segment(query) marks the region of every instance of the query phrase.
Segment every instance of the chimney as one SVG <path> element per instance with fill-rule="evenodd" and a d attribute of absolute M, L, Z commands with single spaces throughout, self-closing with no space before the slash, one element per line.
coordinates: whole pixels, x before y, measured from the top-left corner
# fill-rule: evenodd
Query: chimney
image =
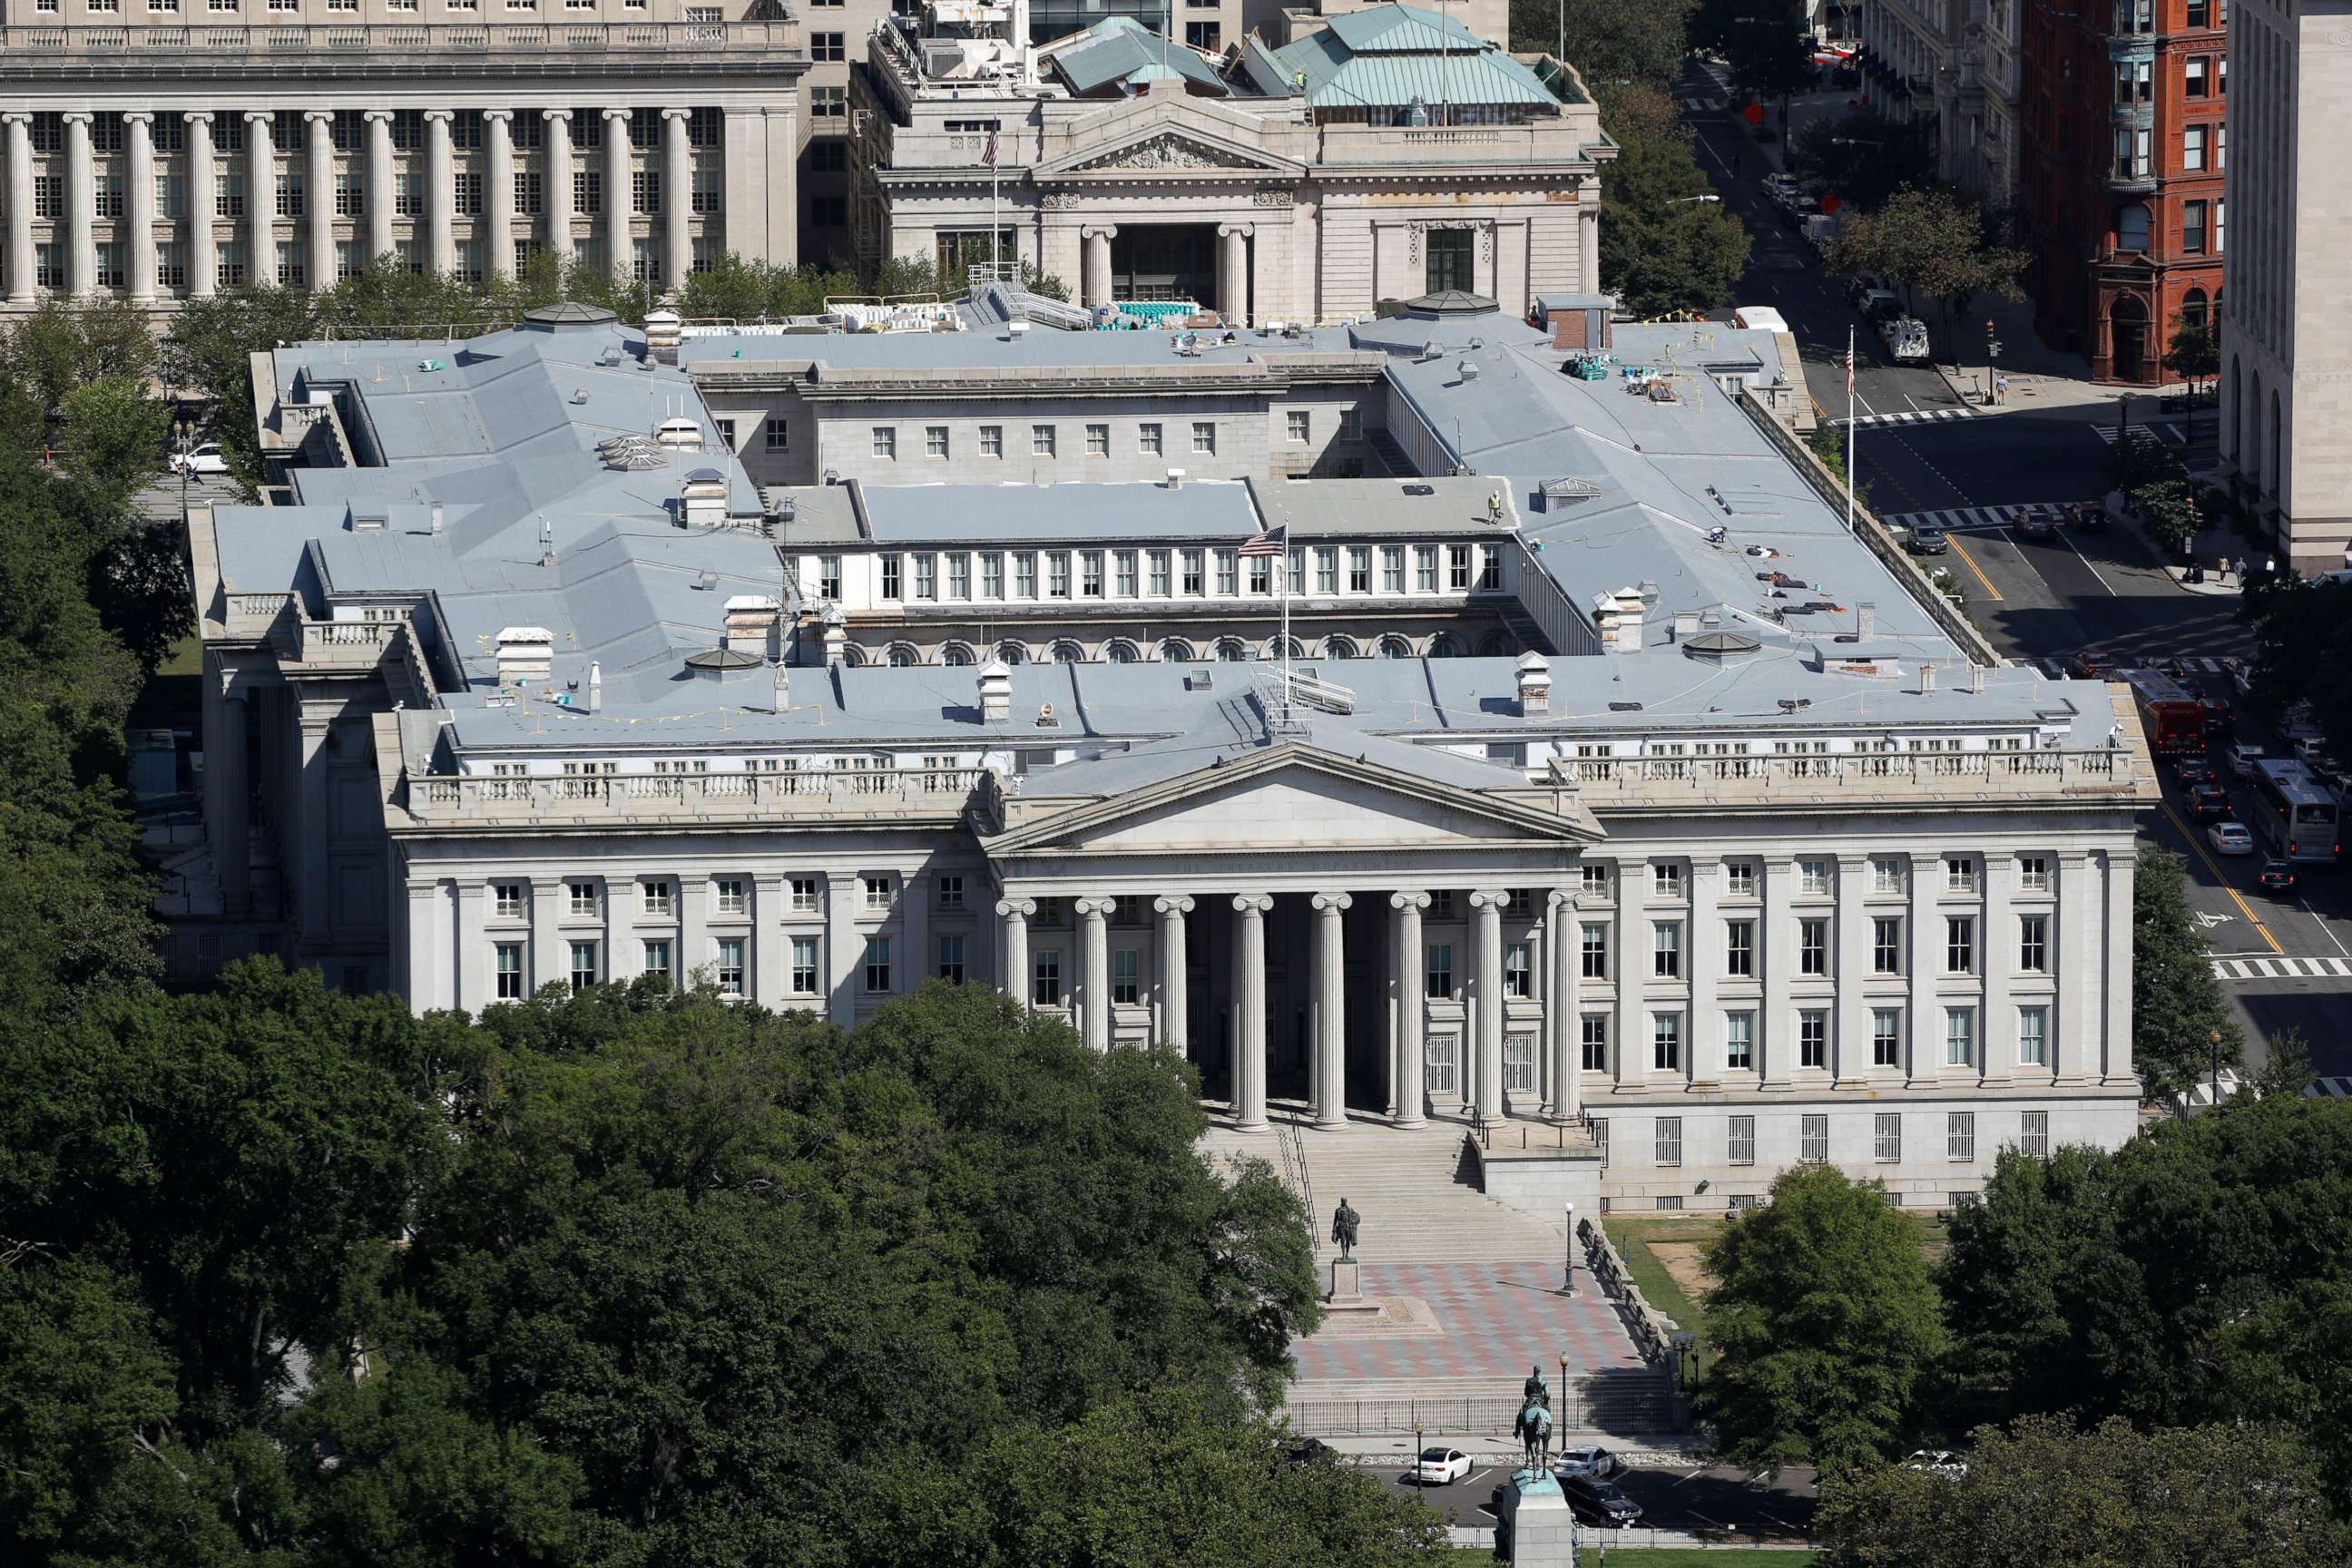
<path fill-rule="evenodd" d="M 781 616 L 781 605 L 775 597 L 763 595 L 735 595 L 727 600 L 723 607 L 723 626 L 720 647 L 766 658 L 782 653 L 772 645 Z"/>
<path fill-rule="evenodd" d="M 1009 721 L 1012 692 L 1012 684 L 1009 668 L 1002 661 L 992 658 L 978 672 L 978 689 L 983 723 L 1004 723 Z"/>
<path fill-rule="evenodd" d="M 723 474 L 713 468 L 695 468 L 686 475 L 680 489 L 680 525 L 688 528 L 714 528 L 723 526 L 727 521 L 727 483 Z"/>
<path fill-rule="evenodd" d="M 1979 695 L 1983 692 L 1984 668 L 1970 659 L 1968 668 L 1968 691 L 1972 695 Z"/>
<path fill-rule="evenodd" d="M 828 605 L 824 614 L 823 647 L 824 662 L 829 666 L 837 666 L 845 662 L 846 643 L 845 615 L 838 605 Z"/>
<path fill-rule="evenodd" d="M 1167 488 L 1172 490 L 1180 490 L 1187 470 L 1180 467 L 1171 467 L 1167 469 L 1166 478 Z"/>
<path fill-rule="evenodd" d="M 1875 602 L 1864 601 L 1857 603 L 1855 629 L 1858 641 L 1867 642 L 1874 633 Z"/>
<path fill-rule="evenodd" d="M 1629 588 L 1600 594 L 1594 601 L 1594 624 L 1604 647 L 1624 652 L 1640 652 L 1644 637 L 1645 605 L 1636 590 Z"/>
<path fill-rule="evenodd" d="M 428 533 L 436 537 L 443 533 L 445 522 L 444 504 L 437 500 L 431 503 L 429 509 Z"/>
<path fill-rule="evenodd" d="M 1673 634 L 1677 643 L 1698 634 L 1700 624 L 1698 611 L 1684 611 L 1675 613 L 1673 621 Z"/>
<path fill-rule="evenodd" d="M 601 671 L 601 661 L 592 661 L 588 683 L 588 709 L 591 713 L 600 712 L 603 705 L 603 686 Z"/>
<path fill-rule="evenodd" d="M 502 689 L 520 689 L 533 681 L 546 682 L 551 679 L 553 635 L 547 629 L 535 626 L 509 626 L 501 629 L 493 639 L 499 684 Z"/>
<path fill-rule="evenodd" d="M 1920 668 L 1920 694 L 1925 695 L 1932 695 L 1936 689 L 1936 679 L 1935 667 L 1931 664 L 1923 664 Z"/>
<path fill-rule="evenodd" d="M 1549 711 L 1549 696 L 1551 679 L 1549 663 L 1540 654 L 1529 650 L 1516 662 L 1515 674 L 1522 717 L 1533 717 L 1546 714 Z"/>
<path fill-rule="evenodd" d="M 790 708 L 789 687 L 789 668 L 780 657 L 773 668 L 773 707 L 778 713 L 785 712 Z"/>

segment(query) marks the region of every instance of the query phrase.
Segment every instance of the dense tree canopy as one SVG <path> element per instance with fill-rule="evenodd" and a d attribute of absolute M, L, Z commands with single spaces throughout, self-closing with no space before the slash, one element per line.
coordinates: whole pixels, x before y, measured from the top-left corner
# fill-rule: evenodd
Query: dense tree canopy
<path fill-rule="evenodd" d="M 1837 270 L 1872 275 L 1902 290 L 1908 305 L 1935 304 L 1943 325 L 1946 352 L 1951 353 L 1954 321 L 1979 297 L 1988 293 L 2012 300 L 2023 298 L 2018 281 L 2030 259 L 2026 253 L 1996 241 L 1980 209 L 1946 188 L 1925 186 L 1900 189 L 1874 210 L 1854 214 L 1827 248 L 1827 258 Z"/>
<path fill-rule="evenodd" d="M 2150 1099 L 2163 1100 L 2206 1077 L 2215 1065 L 2233 1068 L 2241 1059 L 2242 1033 L 2213 973 L 2207 946 L 2193 922 L 2188 901 L 2186 867 L 2178 855 L 2147 847 L 2137 858 L 2134 888 L 2133 982 L 2134 1061 Z"/>
<path fill-rule="evenodd" d="M 2352 758 L 2352 682 L 2343 679 L 2343 671 L 2352 668 L 2352 584 L 2320 578 L 2276 583 L 2247 595 L 2242 609 L 2252 622 L 2256 640 L 2249 702 L 2259 717 L 2273 721 L 2296 704 L 2307 704 L 2334 756 Z"/>
<path fill-rule="evenodd" d="M 1633 5 L 1618 0 L 1512 0 L 1509 16 L 1510 47 L 1517 51 L 1551 53 L 1570 64 L 1596 93 L 1626 83 L 1664 87 L 1680 71 L 1688 46 L 1688 22 L 1697 0 L 1642 0 Z"/>

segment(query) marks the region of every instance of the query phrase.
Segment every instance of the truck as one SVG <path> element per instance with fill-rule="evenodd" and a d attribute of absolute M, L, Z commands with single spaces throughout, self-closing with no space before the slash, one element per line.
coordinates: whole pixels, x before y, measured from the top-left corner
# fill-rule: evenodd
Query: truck
<path fill-rule="evenodd" d="M 2176 679 L 2157 670 L 2133 669 L 2126 676 L 2152 754 L 2160 757 L 2201 753 L 2206 750 L 2205 715 L 2200 700 Z"/>
<path fill-rule="evenodd" d="M 1891 356 L 1898 363 L 1924 363 L 1929 359 L 1931 351 L 1927 331 L 1924 323 L 1915 318 L 1900 317 L 1883 324 L 1881 335 Z"/>

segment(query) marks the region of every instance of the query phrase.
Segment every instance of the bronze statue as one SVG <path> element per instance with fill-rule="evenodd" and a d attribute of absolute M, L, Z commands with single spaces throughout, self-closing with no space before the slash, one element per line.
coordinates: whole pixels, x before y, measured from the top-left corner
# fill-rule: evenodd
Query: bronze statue
<path fill-rule="evenodd" d="M 1551 1398 L 1547 1383 L 1543 1375 L 1541 1364 L 1532 1365 L 1530 1374 L 1523 1385 L 1523 1407 L 1540 1407 L 1548 1412 L 1551 1407 Z"/>
<path fill-rule="evenodd" d="M 1353 1261 L 1352 1250 L 1360 1233 L 1360 1217 L 1343 1196 L 1332 1217 L 1330 1239 L 1340 1247 L 1339 1261 Z"/>

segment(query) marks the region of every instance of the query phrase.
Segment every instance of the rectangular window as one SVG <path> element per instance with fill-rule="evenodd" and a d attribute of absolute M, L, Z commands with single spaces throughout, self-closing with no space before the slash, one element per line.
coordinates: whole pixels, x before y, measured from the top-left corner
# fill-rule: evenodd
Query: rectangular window
<path fill-rule="evenodd" d="M 1465 544 L 1446 545 L 1448 588 L 1456 592 L 1467 592 L 1471 583 L 1470 571 L 1471 547 Z"/>
<path fill-rule="evenodd" d="M 496 978 L 496 998 L 502 1001 L 520 1000 L 525 994 L 522 966 L 523 949 L 520 943 L 498 943 L 494 949 L 494 963 Z"/>
<path fill-rule="evenodd" d="M 1882 1068 L 1895 1068 L 1901 1065 L 1902 1014 L 1897 1008 L 1876 1008 L 1873 1014 L 1873 1066 Z"/>
<path fill-rule="evenodd" d="M 1504 955 L 1504 990 L 1506 997 L 1512 999 L 1527 999 L 1532 995 L 1531 944 L 1523 942 L 1506 944 Z"/>
<path fill-rule="evenodd" d="M 1947 1067 L 1964 1067 L 1972 1065 L 1974 1060 L 1975 1016 L 1973 1008 L 1955 1007 L 1946 1010 Z"/>
<path fill-rule="evenodd" d="M 1426 1039 L 1424 1047 L 1424 1081 L 1426 1091 L 1433 1095 L 1453 1095 L 1459 1092 L 1457 1037 L 1451 1035 L 1431 1034 Z"/>
<path fill-rule="evenodd" d="M 1679 899 L 1683 894 L 1683 869 L 1679 861 L 1659 861 L 1652 863 L 1653 890 L 1654 896 L 1666 899 Z"/>
<path fill-rule="evenodd" d="M 1425 968 L 1425 995 L 1433 998 L 1451 998 L 1454 994 L 1453 946 L 1449 943 L 1427 944 Z"/>
<path fill-rule="evenodd" d="M 641 912 L 651 916 L 668 917 L 673 911 L 673 897 L 670 882 L 667 879 L 640 881 Z"/>
<path fill-rule="evenodd" d="M 2030 1157 L 2047 1158 L 2049 1152 L 2049 1111 L 2022 1111 L 2021 1119 L 2020 1152 Z"/>
<path fill-rule="evenodd" d="M 1755 1119 L 1753 1115 L 1734 1115 L 1728 1118 L 1728 1143 L 1727 1163 L 1734 1165 L 1751 1165 L 1755 1163 Z"/>
<path fill-rule="evenodd" d="M 1184 595 L 1196 597 L 1204 593 L 1204 554 L 1200 549 L 1186 549 L 1181 552 L 1181 590 Z"/>
<path fill-rule="evenodd" d="M 1755 922 L 1751 920 L 1727 921 L 1726 974 L 1737 978 L 1752 978 L 1754 974 Z"/>
<path fill-rule="evenodd" d="M 1193 422 L 1192 428 L 1192 449 L 1194 454 L 1213 455 L 1216 450 L 1216 425 L 1213 422 Z"/>
<path fill-rule="evenodd" d="M 2201 29 L 2210 26 L 2210 0 L 2187 0 L 2185 15 L 2185 24 L 2187 27 Z"/>
<path fill-rule="evenodd" d="M 891 941 L 890 937 L 876 935 L 866 938 L 864 963 L 864 990 L 870 994 L 888 994 L 892 988 L 891 956 Z"/>
<path fill-rule="evenodd" d="M 813 118 L 846 118 L 845 86 L 823 87 L 810 87 L 810 112 Z"/>
<path fill-rule="evenodd" d="M 1003 456 L 1003 434 L 1002 426 L 992 425 L 983 425 L 979 427 L 978 437 L 980 455 L 984 458 L 1000 458 Z"/>
<path fill-rule="evenodd" d="M 1900 1112 L 1879 1112 L 1874 1116 L 1874 1156 L 1880 1163 L 1898 1163 L 1902 1158 L 1902 1118 Z"/>
<path fill-rule="evenodd" d="M 895 884 L 889 876 L 867 876 L 861 879 L 863 908 L 869 913 L 886 912 L 891 908 L 895 900 Z"/>
<path fill-rule="evenodd" d="M 949 426 L 934 425 L 925 426 L 925 455 L 929 458 L 945 460 L 950 456 Z"/>
<path fill-rule="evenodd" d="M 1898 917 L 1878 917 L 1873 921 L 1874 973 L 1880 975 L 1900 975 L 1903 972 L 1903 920 Z"/>
<path fill-rule="evenodd" d="M 1948 1112 L 1948 1156 L 1954 1163 L 1972 1163 L 1974 1159 L 1975 1141 L 1974 1112 Z"/>
<path fill-rule="evenodd" d="M 656 977 L 667 985 L 673 981 L 671 943 L 667 938 L 644 941 L 642 973 Z"/>
<path fill-rule="evenodd" d="M 2210 128 L 2207 124 L 2189 124 L 2183 129 L 2182 164 L 2185 171 L 2204 171 L 2208 165 Z"/>
<path fill-rule="evenodd" d="M 2048 1007 L 2042 1005 L 2021 1006 L 2018 1012 L 2017 1057 L 2020 1066 L 2047 1066 L 2049 1061 L 2048 1049 Z"/>
<path fill-rule="evenodd" d="M 1149 595 L 1157 597 L 1168 597 L 1171 591 L 1171 559 L 1170 551 L 1160 549 L 1149 552 Z"/>
<path fill-rule="evenodd" d="M 818 987 L 818 939 L 813 936 L 796 936 L 791 939 L 791 988 L 793 994 L 812 995 L 816 994 Z"/>
<path fill-rule="evenodd" d="M 2194 56 L 2187 58 L 2184 63 L 2184 96 L 2189 99 L 2201 99 L 2210 96 L 2212 75 L 2210 57 Z M 2144 65 L 2140 68 L 2143 74 L 2147 68 Z M 2144 75 L 2141 85 L 2145 86 Z"/>
<path fill-rule="evenodd" d="M 2205 253 L 2207 248 L 2207 223 L 2208 205 L 2204 200 L 2184 202 L 2182 208 L 2182 249 L 2184 254 L 2197 255 Z"/>
<path fill-rule="evenodd" d="M 591 881 L 571 881 L 566 884 L 568 898 L 568 913 L 576 916 L 594 916 L 599 910 L 598 885 Z"/>
<path fill-rule="evenodd" d="M 1873 859 L 1874 892 L 1881 895 L 1900 894 L 1905 890 L 1904 869 L 1901 859 L 1892 857 L 1880 857 Z"/>
<path fill-rule="evenodd" d="M 1800 1163 L 1825 1163 L 1829 1157 L 1828 1142 L 1828 1118 L 1826 1114 L 1805 1114 L 1801 1117 Z"/>
<path fill-rule="evenodd" d="M 1054 458 L 1056 452 L 1056 427 L 1049 424 L 1038 424 L 1032 426 L 1032 457 Z"/>
<path fill-rule="evenodd" d="M 1662 1071 L 1678 1071 L 1681 1066 L 1682 1016 L 1679 1013 L 1660 1013 L 1653 1015 L 1654 1068 Z"/>
<path fill-rule="evenodd" d="M 1827 1047 L 1829 1026 L 1829 1016 L 1826 1010 L 1808 1009 L 1798 1014 L 1799 1067 L 1810 1068 L 1825 1068 L 1827 1065 Z"/>
<path fill-rule="evenodd" d="M 1316 591 L 1320 594 L 1336 594 L 1338 590 L 1338 550 L 1330 547 L 1321 547 L 1313 551 Z"/>
<path fill-rule="evenodd" d="M 1604 863 L 1586 863 L 1580 866 L 1580 896 L 1589 898 L 1606 898 L 1610 890 L 1610 868 Z"/>
<path fill-rule="evenodd" d="M 1013 557 L 1013 594 L 1015 597 L 1025 600 L 1034 600 L 1037 596 L 1037 557 L 1035 552 L 1015 552 Z"/>
<path fill-rule="evenodd" d="M 1831 891 L 1831 879 L 1830 863 L 1825 859 L 1811 858 L 1799 861 L 1800 892 L 1805 895 L 1825 895 Z"/>
<path fill-rule="evenodd" d="M 1157 422 L 1147 422 L 1139 425 L 1138 434 L 1139 452 L 1144 455 L 1158 456 L 1163 455 L 1162 426 Z"/>
<path fill-rule="evenodd" d="M 1045 553 L 1047 596 L 1054 599 L 1066 600 L 1072 596 L 1071 559 L 1067 551 L 1050 551 Z"/>
<path fill-rule="evenodd" d="M 1515 1094 L 1531 1094 L 1536 1089 L 1535 1036 L 1528 1033 L 1506 1034 L 1503 1042 L 1503 1086 L 1507 1091 Z"/>
<path fill-rule="evenodd" d="M 971 588 L 971 561 L 968 552 L 950 552 L 947 557 L 947 594 L 950 599 L 961 601 L 970 600 Z"/>
<path fill-rule="evenodd" d="M 1952 974 L 1968 974 L 1975 973 L 1975 921 L 1973 917 L 1960 916 L 1947 918 L 1948 943 L 1946 972 Z"/>
<path fill-rule="evenodd" d="M 1292 443 L 1304 443 L 1309 440 L 1310 426 L 1309 413 L 1304 410 L 1290 410 L 1286 413 L 1286 439 Z"/>
<path fill-rule="evenodd" d="M 1401 546 L 1382 546 L 1381 552 L 1381 591 L 1386 595 L 1401 595 L 1404 590 L 1404 549 Z"/>
<path fill-rule="evenodd" d="M 520 917 L 524 913 L 525 884 L 519 882 L 499 882 L 491 885 L 494 900 L 494 914 L 502 917 Z"/>
<path fill-rule="evenodd" d="M 1371 552 L 1368 547 L 1349 547 L 1348 553 L 1348 591 L 1352 594 L 1363 595 L 1371 592 Z"/>
<path fill-rule="evenodd" d="M 2020 917 L 2019 970 L 2027 973 L 2046 973 L 2048 966 L 2048 916 L 2044 914 L 2028 914 Z"/>
<path fill-rule="evenodd" d="M 1139 951 L 1130 948 L 1115 950 L 1111 954 L 1112 984 L 1112 1003 L 1118 1005 L 1136 1005 L 1139 999 Z"/>
<path fill-rule="evenodd" d="M 871 453 L 874 458 L 895 460 L 897 454 L 897 434 L 895 426 L 874 426 L 871 431 Z"/>
<path fill-rule="evenodd" d="M 1977 874 L 1975 859 L 1969 858 L 1948 858 L 1945 860 L 1946 891 L 1951 894 L 1974 894 L 1977 890 Z"/>
<path fill-rule="evenodd" d="M 880 574 L 880 596 L 886 599 L 899 599 L 903 594 L 903 557 L 896 552 L 886 552 L 878 557 Z"/>
<path fill-rule="evenodd" d="M 1605 979 L 1609 977 L 1608 948 L 1609 927 L 1601 923 L 1583 923 L 1580 928 L 1580 975 L 1587 979 Z"/>
<path fill-rule="evenodd" d="M 1032 1003 L 1035 1006 L 1058 1007 L 1062 1001 L 1060 956 L 1058 952 L 1047 950 L 1033 954 L 1032 972 Z"/>
<path fill-rule="evenodd" d="M 1003 557 L 1000 552 L 982 552 L 981 559 L 981 596 L 988 600 L 1003 600 L 1005 593 Z"/>
<path fill-rule="evenodd" d="M 1732 1070 L 1754 1070 L 1753 1048 L 1754 1014 L 1746 1012 L 1726 1014 L 1724 1036 L 1727 1068 Z"/>
<path fill-rule="evenodd" d="M 570 944 L 571 970 L 571 990 L 576 994 L 594 985 L 598 979 L 597 945 L 594 942 L 576 942 Z"/>
<path fill-rule="evenodd" d="M 1437 552 L 1435 546 L 1423 545 L 1414 547 L 1415 576 L 1415 591 L 1424 593 L 1434 593 L 1438 586 Z"/>
<path fill-rule="evenodd" d="M 1114 552 L 1114 576 L 1116 595 L 1124 599 L 1138 597 L 1138 552 L 1133 550 L 1121 550 Z"/>
<path fill-rule="evenodd" d="M 1674 921 L 1654 922 L 1654 962 L 1653 973 L 1654 978 L 1672 979 L 1680 977 L 1680 945 L 1681 925 Z"/>
<path fill-rule="evenodd" d="M 961 935 L 941 935 L 937 939 L 938 963 L 936 972 L 938 978 L 951 984 L 961 984 L 965 979 L 965 938 Z"/>
<path fill-rule="evenodd" d="M 1107 458 L 1108 454 L 1109 439 L 1109 426 L 1106 423 L 1088 423 L 1085 427 L 1087 455 L 1090 457 Z"/>
<path fill-rule="evenodd" d="M 2046 857 L 2032 856 L 2021 858 L 2019 861 L 2021 889 L 2025 891 L 2037 892 L 2049 892 L 2053 886 L 2050 859 Z"/>
<path fill-rule="evenodd" d="M 1825 976 L 1829 973 L 1828 963 L 1829 922 L 1825 920 L 1815 919 L 1800 921 L 1800 971 L 1805 976 Z"/>
<path fill-rule="evenodd" d="M 742 879 L 719 879 L 715 884 L 715 911 L 720 915 L 741 916 L 749 912 L 749 883 Z"/>
<path fill-rule="evenodd" d="M 1754 863 L 1747 861 L 1727 862 L 1725 867 L 1727 896 L 1734 898 L 1754 898 L 1757 891 L 1757 868 Z"/>
<path fill-rule="evenodd" d="M 1222 548 L 1213 553 L 1216 580 L 1216 593 L 1221 596 L 1231 597 L 1238 595 L 1238 556 L 1235 551 Z"/>
<path fill-rule="evenodd" d="M 962 912 L 965 908 L 965 891 L 963 876 L 959 875 L 941 875 L 935 879 L 934 885 L 936 906 L 939 911 L 945 913 Z"/>
<path fill-rule="evenodd" d="M 741 997 L 745 993 L 745 963 L 746 941 L 741 938 L 724 938 L 718 941 L 715 976 L 718 990 L 722 996 Z"/>
<path fill-rule="evenodd" d="M 1678 1166 L 1682 1163 L 1682 1120 L 1678 1117 L 1660 1117 L 1655 1120 L 1654 1151 L 1655 1163 L 1661 1167 Z"/>
<path fill-rule="evenodd" d="M 1581 1068 L 1586 1071 L 1603 1072 L 1608 1070 L 1608 1036 L 1609 1016 L 1601 1013 L 1587 1013 L 1580 1016 Z"/>

